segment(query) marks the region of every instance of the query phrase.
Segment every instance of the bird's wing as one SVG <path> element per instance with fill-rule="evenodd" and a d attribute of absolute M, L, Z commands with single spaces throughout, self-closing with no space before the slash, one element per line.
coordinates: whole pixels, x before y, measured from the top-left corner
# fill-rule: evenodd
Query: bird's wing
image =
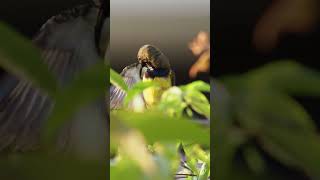
<path fill-rule="evenodd" d="M 8 149 L 19 151 L 24 151 L 36 148 L 38 142 L 41 129 L 53 104 L 49 97 L 43 92 L 34 86 L 29 82 L 19 79 L 7 73 L 0 86 L 0 89 L 10 85 L 9 90 L 5 90 L 0 99 L 0 150 Z M 93 55 L 92 58 L 98 58 L 94 53 L 87 50 L 95 46 L 93 37 L 94 27 L 89 24 L 82 18 L 82 14 L 87 10 L 86 7 L 78 7 L 78 9 L 74 9 L 52 18 L 45 23 L 39 32 L 32 41 L 42 50 L 43 62 L 48 65 L 48 68 L 55 76 L 61 86 L 70 80 L 75 72 L 85 66 L 85 61 L 80 61 L 86 58 L 81 56 L 86 53 Z M 86 51 L 83 53 L 79 52 Z"/>
<path fill-rule="evenodd" d="M 127 84 L 128 88 L 130 88 L 136 83 L 140 81 L 141 81 L 140 75 L 141 67 L 142 69 L 141 64 L 137 63 L 133 63 L 135 64 L 130 65 L 123 69 L 123 70 L 120 75 L 122 76 L 125 83 Z M 115 86 L 111 86 L 110 89 L 110 110 L 122 108 L 123 102 L 126 95 L 125 91 Z"/>

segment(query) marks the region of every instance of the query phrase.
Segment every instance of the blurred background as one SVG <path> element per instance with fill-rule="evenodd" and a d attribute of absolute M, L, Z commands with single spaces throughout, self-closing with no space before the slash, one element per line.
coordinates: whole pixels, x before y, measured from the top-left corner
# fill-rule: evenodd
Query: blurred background
<path fill-rule="evenodd" d="M 170 59 L 172 67 L 176 74 L 176 79 L 178 84 L 184 84 L 192 81 L 189 76 L 189 70 L 197 59 L 187 45 L 202 30 L 210 33 L 210 0 L 164 0 L 160 1 L 150 0 L 111 0 L 111 32 L 110 53 L 111 65 L 119 74 L 125 66 L 136 62 L 136 56 L 140 47 L 145 44 L 152 44 L 160 48 Z M 200 74 L 197 78 L 208 82 L 209 78 L 208 74 Z"/>
<path fill-rule="evenodd" d="M 62 0 L 49 0 L 43 1 L 39 0 L 19 1 L 2 0 L 0 8 L 0 16 L 1 20 L 11 25 L 18 31 L 27 37 L 32 38 L 37 32 L 44 23 L 51 17 L 59 13 L 63 10 L 69 9 L 82 3 L 88 2 L 88 0 L 70 0 L 66 1 Z"/>
<path fill-rule="evenodd" d="M 264 0 L 254 1 L 244 0 L 240 1 L 228 0 L 218 0 L 212 2 L 213 9 L 212 14 L 213 29 L 212 38 L 215 53 L 213 58 L 211 73 L 214 78 L 224 77 L 227 75 L 233 75 L 238 78 L 240 74 L 254 70 L 268 63 L 278 61 L 290 59 L 309 68 L 319 71 L 320 69 L 319 56 L 320 35 L 319 8 L 319 1 L 315 0 Z M 252 143 L 258 150 L 259 154 L 263 154 L 263 159 L 267 165 L 265 177 L 276 179 L 317 179 L 315 175 L 306 175 L 311 168 L 302 166 L 298 167 L 292 164 L 286 165 L 274 156 L 275 152 L 268 152 L 261 139 L 254 136 L 249 136 L 249 140 L 242 147 Z M 320 100 L 318 96 L 314 97 L 308 96 L 290 96 L 295 100 L 302 104 L 306 111 L 311 117 L 316 126 L 316 132 L 319 132 L 320 118 L 319 106 Z M 313 152 L 313 148 L 307 149 L 298 146 L 298 141 L 292 136 L 299 134 L 296 132 L 285 141 L 292 143 L 300 153 L 295 155 L 302 157 Z M 240 151 L 244 151 L 238 149 L 236 159 L 238 163 L 234 164 L 241 169 L 245 166 L 238 161 L 245 161 Z M 290 81 L 296 82 L 296 87 L 299 87 L 301 83 L 299 77 L 289 76 Z M 265 114 L 267 120 L 271 120 L 272 115 L 282 112 L 271 111 Z M 246 90 L 250 97 L 254 92 L 254 82 Z M 284 155 L 291 156 L 290 151 L 290 147 L 283 151 Z M 256 174 L 252 179 L 263 179 L 260 174 Z M 270 100 L 276 107 L 277 102 L 277 98 Z M 250 106 L 242 102 L 237 102 L 244 107 Z M 311 138 L 306 138 L 304 142 L 311 143 Z M 307 89 L 315 85 L 313 84 L 307 84 Z M 259 163 L 254 163 L 253 169 L 257 167 Z M 270 70 L 268 75 L 272 76 L 272 70 Z M 238 87 L 247 85 L 239 83 Z M 311 163 L 311 157 L 310 161 L 305 161 L 305 164 Z M 268 129 L 268 125 L 261 128 Z M 238 92 L 233 92 L 241 94 L 240 89 Z M 258 134 L 262 137 L 264 133 Z M 307 73 L 302 71 L 302 75 Z M 290 127 L 288 122 L 286 127 Z M 263 87 L 260 91 L 264 91 Z M 218 165 L 222 162 L 217 162 Z M 282 113 L 288 113 L 288 111 Z"/>
<path fill-rule="evenodd" d="M 240 1 L 228 0 L 221 0 L 213 2 L 214 11 L 212 11 L 213 25 L 212 23 L 214 33 L 212 38 L 215 54 L 212 63 L 214 67 L 211 73 L 215 77 L 228 74 L 244 73 L 251 69 L 258 67 L 269 62 L 287 59 L 293 59 L 306 66 L 320 70 L 319 58 L 320 36 L 319 5 L 318 0 L 280 0 L 276 1 L 268 0 L 251 1 L 247 0 Z M 320 118 L 320 112 L 318 111 L 319 99 L 304 97 L 296 97 L 316 119 Z M 320 126 L 320 120 L 315 121 Z"/>

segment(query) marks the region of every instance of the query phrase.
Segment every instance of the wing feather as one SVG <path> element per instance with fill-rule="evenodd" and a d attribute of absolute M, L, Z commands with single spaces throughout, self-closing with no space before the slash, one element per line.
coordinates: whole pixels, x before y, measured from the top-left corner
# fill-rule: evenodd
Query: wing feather
<path fill-rule="evenodd" d="M 122 76 L 125 83 L 127 84 L 128 88 L 131 88 L 133 85 L 141 80 L 140 76 L 141 64 L 137 63 L 133 63 L 135 64 L 130 65 L 123 69 L 123 70 L 120 75 Z M 119 88 L 115 86 L 111 86 L 110 89 L 110 108 L 111 110 L 118 109 L 123 107 L 123 103 L 124 99 L 126 96 L 126 92 Z M 143 97 L 141 96 L 139 96 L 135 99 L 138 100 L 143 101 L 142 99 Z M 129 103 L 129 108 L 133 108 L 133 101 L 130 105 Z"/>
<path fill-rule="evenodd" d="M 10 85 L 10 89 L 2 92 L 0 100 L 0 151 L 6 149 L 12 149 L 15 151 L 24 151 L 31 150 L 37 147 L 37 144 L 40 137 L 41 128 L 45 122 L 46 118 L 54 103 L 46 93 L 35 87 L 29 82 L 17 78 L 7 73 L 0 86 L 0 89 Z M 88 55 L 93 60 L 92 64 L 100 60 L 99 56 L 96 52 L 94 38 L 94 25 L 89 23 L 82 16 L 90 9 L 84 9 L 78 12 L 83 14 L 72 14 L 72 17 L 64 19 L 60 16 L 53 17 L 43 26 L 33 41 L 42 51 L 43 63 L 47 64 L 49 69 L 56 77 L 60 85 L 65 85 L 73 77 L 75 73 L 81 70 L 87 66 Z"/>

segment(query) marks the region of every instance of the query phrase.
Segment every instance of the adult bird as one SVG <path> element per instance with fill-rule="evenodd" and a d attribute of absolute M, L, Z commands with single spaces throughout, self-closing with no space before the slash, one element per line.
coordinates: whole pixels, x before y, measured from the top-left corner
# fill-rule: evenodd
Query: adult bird
<path fill-rule="evenodd" d="M 138 95 L 129 105 L 129 109 L 137 111 L 142 111 L 153 106 L 159 102 L 162 94 L 164 90 L 174 85 L 175 83 L 175 79 L 174 72 L 171 68 L 169 60 L 167 56 L 158 48 L 156 46 L 147 44 L 141 47 L 138 52 L 137 57 L 137 62 L 130 65 L 124 68 L 120 74 L 123 78 L 125 82 L 128 86 L 130 88 L 135 84 L 141 81 L 147 82 L 148 81 L 153 81 L 158 83 L 160 87 L 151 87 L 144 90 L 142 94 Z M 121 89 L 115 86 L 111 86 L 110 91 L 110 108 L 111 110 L 123 108 L 123 104 L 126 93 Z"/>
<path fill-rule="evenodd" d="M 105 0 L 96 0 L 81 5 L 65 11 L 58 15 L 54 16 L 47 21 L 33 39 L 33 43 L 42 51 L 43 62 L 54 75 L 61 86 L 66 86 L 78 73 L 103 60 L 109 45 L 109 20 L 110 16 L 109 3 Z M 46 93 L 35 87 L 29 82 L 18 78 L 8 73 L 4 77 L 0 82 L 0 88 L 3 91 L 0 97 L 0 151 L 28 151 L 37 149 L 39 145 L 42 130 L 47 118 L 55 103 Z M 57 138 L 57 147 L 62 150 L 77 149 L 76 151 L 80 153 L 89 153 L 88 147 L 92 151 L 90 155 L 105 154 L 107 143 L 107 127 L 104 104 L 104 99 L 87 107 L 80 112 L 75 114 L 68 125 L 62 130 Z M 96 140 L 94 144 L 92 139 Z"/>

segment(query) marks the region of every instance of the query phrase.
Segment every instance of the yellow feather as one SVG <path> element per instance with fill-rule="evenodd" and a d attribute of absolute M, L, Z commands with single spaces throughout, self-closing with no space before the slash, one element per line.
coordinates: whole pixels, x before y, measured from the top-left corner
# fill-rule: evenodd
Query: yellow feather
<path fill-rule="evenodd" d="M 153 81 L 159 84 L 160 87 L 152 87 L 148 88 L 143 91 L 143 95 L 146 103 L 147 108 L 151 107 L 159 102 L 164 91 L 171 87 L 172 85 L 171 79 L 169 75 L 168 77 L 156 77 L 153 79 L 147 78 L 149 79 L 144 78 L 143 81 Z"/>

